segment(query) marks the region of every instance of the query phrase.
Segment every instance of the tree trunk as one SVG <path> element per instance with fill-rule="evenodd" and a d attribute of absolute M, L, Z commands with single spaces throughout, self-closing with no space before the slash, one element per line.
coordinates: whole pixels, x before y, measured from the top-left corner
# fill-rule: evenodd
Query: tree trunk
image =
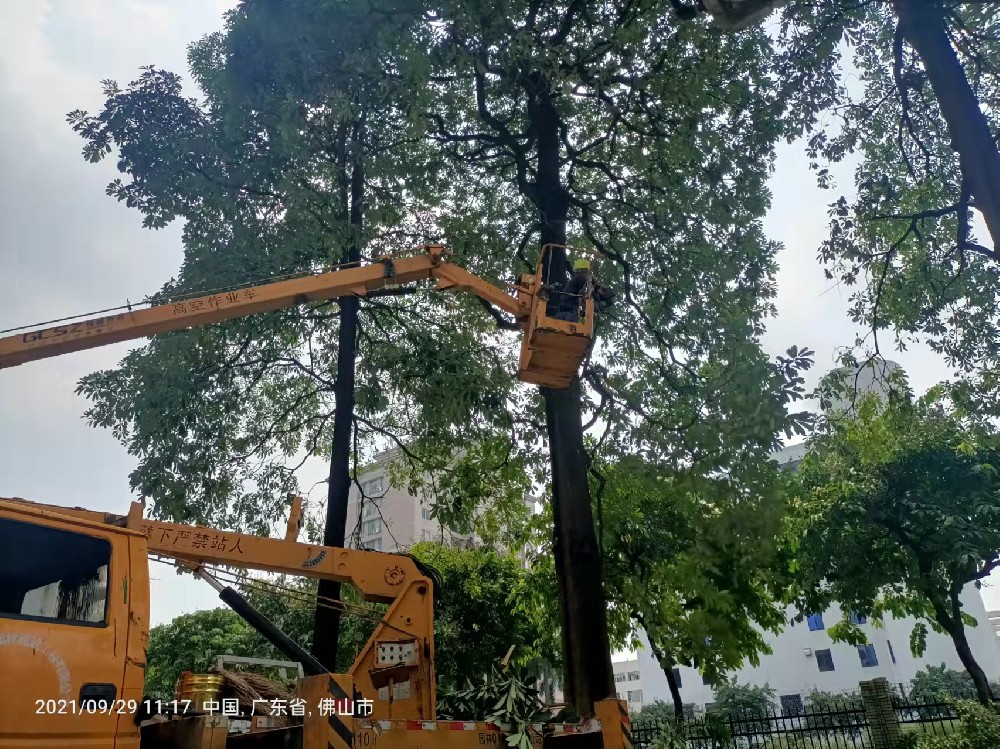
<path fill-rule="evenodd" d="M 952 639 L 961 662 L 968 672 L 974 683 L 979 701 L 984 705 L 993 706 L 993 694 L 987 676 L 976 660 L 967 639 L 964 625 L 961 618 L 961 604 L 957 595 L 952 595 L 950 603 L 952 611 L 950 615 L 943 607 L 935 605 L 936 617 L 939 623 L 948 633 Z"/>
<path fill-rule="evenodd" d="M 962 171 L 975 201 L 976 208 L 982 212 L 995 248 L 1000 249 L 1000 154 L 975 94 L 947 35 L 942 5 L 939 0 L 893 0 L 893 5 L 904 37 L 919 55 L 951 135 L 953 147 L 959 154 Z"/>
<path fill-rule="evenodd" d="M 334 385 L 335 408 L 329 470 L 328 498 L 323 541 L 325 546 L 344 547 L 346 542 L 347 508 L 351 484 L 350 465 L 355 402 L 355 376 L 359 298 L 347 295 L 339 300 L 339 323 L 336 379 Z M 312 654 L 331 672 L 336 672 L 340 634 L 340 610 L 323 604 L 330 600 L 340 600 L 341 583 L 329 580 L 320 580 L 317 593 L 318 597 L 314 620 Z M 350 236 L 343 257 L 343 262 L 356 262 L 360 260 L 361 239 L 364 211 L 364 172 L 360 157 L 356 153 L 352 169 L 350 183 Z M 355 152 L 360 147 L 355 136 Z"/>
<path fill-rule="evenodd" d="M 680 688 L 677 683 L 674 672 L 674 667 L 667 661 L 661 663 L 661 668 L 663 669 L 666 676 L 674 707 L 675 720 L 679 723 L 683 722 L 684 718 L 684 707 L 680 692 Z"/>
<path fill-rule="evenodd" d="M 592 716 L 595 701 L 615 696 L 614 682 L 602 579 L 602 568 L 591 507 L 582 424 L 581 386 L 578 379 L 566 390 L 542 389 L 545 405 L 553 484 L 553 552 L 559 586 L 563 640 L 565 701 L 583 715 Z M 540 243 L 565 245 L 568 197 L 560 176 L 559 120 L 548 88 L 541 76 L 536 76 L 534 90 L 529 93 L 529 117 L 538 134 L 538 168 L 535 201 L 542 221 Z M 545 275 L 554 281 L 567 276 L 567 259 L 564 249 L 549 254 Z"/>
<path fill-rule="evenodd" d="M 990 707 L 993 703 L 993 694 L 987 676 L 976 660 L 973 654 L 967 639 L 964 626 L 960 623 L 955 629 L 949 631 L 961 661 L 973 680 L 978 698 L 982 704 Z"/>
<path fill-rule="evenodd" d="M 646 626 L 640 618 L 639 622 L 645 632 L 652 652 L 666 677 L 674 708 L 675 721 L 680 722 L 684 720 L 684 706 L 680 691 L 680 687 L 677 683 L 674 672 L 675 665 L 656 644 Z"/>

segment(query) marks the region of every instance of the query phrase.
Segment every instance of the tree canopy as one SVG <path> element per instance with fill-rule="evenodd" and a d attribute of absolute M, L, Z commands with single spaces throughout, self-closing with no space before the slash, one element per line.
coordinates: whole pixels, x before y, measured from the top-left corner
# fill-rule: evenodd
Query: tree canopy
<path fill-rule="evenodd" d="M 770 652 L 764 633 L 781 631 L 787 617 L 781 600 L 784 558 L 781 541 L 785 507 L 777 466 L 761 467 L 771 475 L 759 475 L 749 489 L 725 478 L 708 479 L 631 459 L 624 459 L 604 469 L 602 538 L 606 547 L 608 596 L 636 628 L 644 632 L 670 684 L 678 716 L 683 708 L 678 686 L 673 683 L 672 668 L 681 665 L 696 667 L 710 683 L 722 684 L 725 674 Z"/>
<path fill-rule="evenodd" d="M 997 473 L 1000 446 L 995 428 L 985 418 L 954 403 L 942 385 L 919 398 L 897 395 L 884 402 L 874 395 L 863 397 L 852 417 L 831 411 L 800 466 L 801 489 L 793 504 L 790 534 L 795 552 L 796 593 L 799 611 L 823 611 L 833 601 L 863 615 L 915 616 L 919 621 L 910 639 L 914 653 L 922 652 L 928 624 L 950 636 L 983 701 L 990 700 L 990 687 L 967 642 L 965 628 L 969 621 L 960 596 L 967 585 L 978 584 L 1000 565 L 1000 478 Z M 847 621 L 830 630 L 832 635 L 863 644 L 864 635 Z"/>
<path fill-rule="evenodd" d="M 741 469 L 802 423 L 786 417 L 787 395 L 798 387 L 799 358 L 771 362 L 758 345 L 765 319 L 773 312 L 775 243 L 765 239 L 760 221 L 770 200 L 765 186 L 775 141 L 786 132 L 784 94 L 771 75 L 772 39 L 760 30 L 725 36 L 702 24 L 682 24 L 664 4 L 518 3 L 497 7 L 447 1 L 418 8 L 301 0 L 286 8 L 255 0 L 238 5 L 223 31 L 191 45 L 189 60 L 202 100 L 184 97 L 178 75 L 151 67 L 124 89 L 108 81 L 103 111 L 70 115 L 90 161 L 115 155 L 122 175 L 108 192 L 143 213 L 148 227 L 184 219 L 185 259 L 180 275 L 157 294 L 156 301 L 273 276 L 315 270 L 354 247 L 363 260 L 408 241 L 444 240 L 468 268 L 494 280 L 533 266 L 542 245 L 556 245 L 544 272 L 558 280 L 568 259 L 561 245 L 582 244 L 601 251 L 603 280 L 617 289 L 621 301 L 599 323 L 599 344 L 576 386 L 537 397 L 513 381 L 513 341 L 502 337 L 510 322 L 473 300 L 408 292 L 367 300 L 358 313 L 354 433 L 345 449 L 362 458 L 382 442 L 399 445 L 413 482 L 462 488 L 465 483 L 432 478 L 450 470 L 453 448 L 483 445 L 480 473 L 515 466 L 475 498 L 481 505 L 506 501 L 524 489 L 526 476 L 550 482 L 569 697 L 585 706 L 613 688 L 603 640 L 600 560 L 591 514 L 584 430 L 602 425 L 597 444 L 683 463 L 702 475 Z M 332 442 L 344 304 L 290 310 L 159 337 L 112 369 L 83 379 L 93 423 L 111 428 L 140 460 L 131 482 L 164 517 L 262 529 L 284 512 L 279 498 L 296 488 L 298 464 Z M 466 497 L 461 489 L 433 498 L 447 513 Z M 360 193 L 366 206 L 363 224 L 353 220 Z M 549 466 L 536 448 L 547 439 Z"/>

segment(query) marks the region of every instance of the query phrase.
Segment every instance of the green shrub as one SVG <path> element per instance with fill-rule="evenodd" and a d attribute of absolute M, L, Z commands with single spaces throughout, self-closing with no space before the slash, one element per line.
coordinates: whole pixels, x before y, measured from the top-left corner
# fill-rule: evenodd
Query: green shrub
<path fill-rule="evenodd" d="M 652 745 L 652 749 L 689 749 L 693 746 L 703 749 L 729 749 L 732 741 L 727 721 L 723 716 L 716 714 L 709 714 L 704 717 L 686 720 L 680 724 L 672 721 L 661 724 L 657 736 Z"/>
<path fill-rule="evenodd" d="M 731 681 L 723 681 L 714 688 L 714 704 L 712 711 L 715 715 L 734 721 L 738 730 L 765 731 L 771 724 L 766 720 L 753 720 L 757 718 L 765 718 L 773 713 L 776 693 L 767 683 L 763 687 L 737 683 L 735 678 Z"/>
<path fill-rule="evenodd" d="M 907 743 L 903 749 L 997 749 L 1000 745 L 1000 717 L 994 709 L 988 708 L 977 702 L 964 700 L 956 703 L 956 707 L 960 720 L 960 724 L 955 732 L 947 736 L 935 736 L 915 734 L 909 734 L 904 737 Z"/>
<path fill-rule="evenodd" d="M 858 708 L 862 706 L 860 695 L 856 693 L 850 694 L 836 694 L 817 690 L 806 696 L 805 701 L 806 714 L 804 720 L 805 727 L 811 729 L 827 729 L 847 734 L 859 734 L 861 729 L 857 727 L 858 718 L 852 716 L 836 715 L 814 715 L 809 713 L 834 713 L 840 710 Z"/>

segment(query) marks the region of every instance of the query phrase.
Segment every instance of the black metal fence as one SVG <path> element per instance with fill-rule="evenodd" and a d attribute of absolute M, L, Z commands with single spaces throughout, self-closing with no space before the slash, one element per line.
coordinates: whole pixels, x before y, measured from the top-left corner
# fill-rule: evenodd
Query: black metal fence
<path fill-rule="evenodd" d="M 896 704 L 895 708 L 898 722 L 905 730 L 935 735 L 947 735 L 953 732 L 958 726 L 960 722 L 957 712 L 953 704 L 936 702 L 932 703 L 911 702 L 904 704 Z"/>
<path fill-rule="evenodd" d="M 665 742 L 671 749 L 797 749 L 865 749 L 871 745 L 869 729 L 864 710 L 860 703 L 846 703 L 841 705 L 819 709 L 807 708 L 792 712 L 741 713 L 688 718 L 682 728 L 638 721 L 632 724 L 632 736 L 635 749 L 651 749 L 664 732 L 674 737 L 673 745 Z"/>
<path fill-rule="evenodd" d="M 677 727 L 648 721 L 635 721 L 632 725 L 633 749 L 653 749 L 660 737 L 673 736 L 673 742 L 663 741 L 662 749 L 869 749 L 872 737 L 861 700 L 845 700 L 844 703 L 822 708 L 805 708 L 792 714 L 779 712 L 688 717 L 682 726 Z M 897 720 L 905 733 L 915 732 L 933 735 L 948 735 L 958 727 L 960 720 L 953 704 L 896 699 L 894 703 Z"/>

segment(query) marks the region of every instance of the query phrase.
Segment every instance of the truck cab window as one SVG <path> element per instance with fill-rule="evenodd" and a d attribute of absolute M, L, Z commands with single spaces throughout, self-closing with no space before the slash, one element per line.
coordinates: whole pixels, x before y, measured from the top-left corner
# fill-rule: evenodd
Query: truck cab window
<path fill-rule="evenodd" d="M 104 624 L 106 617 L 108 575 L 112 545 L 104 539 L 36 524 L 0 518 L 0 617 L 58 621 L 73 624 Z"/>

